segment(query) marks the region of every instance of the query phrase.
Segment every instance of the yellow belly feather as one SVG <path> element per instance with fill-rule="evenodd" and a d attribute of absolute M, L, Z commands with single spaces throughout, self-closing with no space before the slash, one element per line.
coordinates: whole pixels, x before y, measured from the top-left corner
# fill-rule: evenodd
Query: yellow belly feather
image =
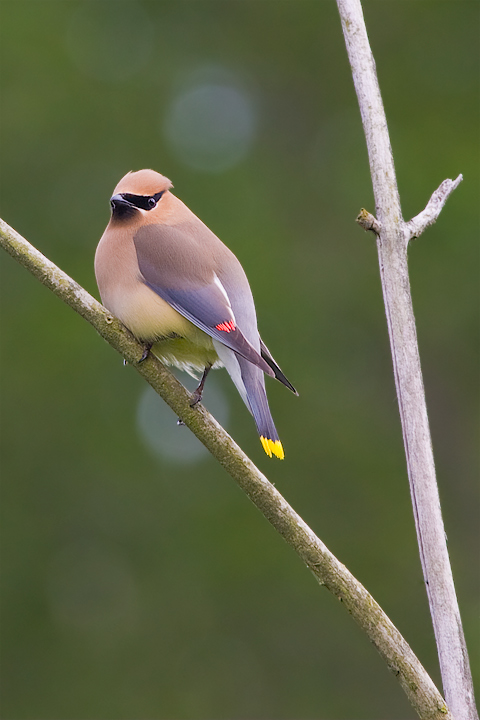
<path fill-rule="evenodd" d="M 108 299 L 110 308 L 138 339 L 148 343 L 157 340 L 152 348 L 153 353 L 166 364 L 175 366 L 195 376 L 209 365 L 216 367 L 222 366 L 210 337 L 174 309 L 147 286 L 139 283 L 131 293 L 122 292 Z"/>

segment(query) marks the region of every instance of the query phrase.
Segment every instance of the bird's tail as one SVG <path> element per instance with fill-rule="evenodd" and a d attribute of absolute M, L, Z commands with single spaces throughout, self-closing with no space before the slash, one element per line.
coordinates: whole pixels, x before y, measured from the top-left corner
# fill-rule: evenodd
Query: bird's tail
<path fill-rule="evenodd" d="M 263 372 L 243 358 L 237 357 L 240 366 L 241 376 L 245 390 L 247 402 L 246 403 L 254 418 L 258 433 L 264 450 L 269 457 L 275 456 L 280 459 L 284 459 L 284 451 L 275 426 L 269 407 L 265 389 L 264 376 Z"/>
<path fill-rule="evenodd" d="M 264 450 L 269 457 L 275 456 L 280 459 L 284 459 L 284 451 L 272 418 L 267 399 L 265 388 L 264 374 L 262 370 L 220 343 L 214 340 L 214 345 L 221 360 L 231 377 L 247 407 L 253 416 L 262 445 Z"/>

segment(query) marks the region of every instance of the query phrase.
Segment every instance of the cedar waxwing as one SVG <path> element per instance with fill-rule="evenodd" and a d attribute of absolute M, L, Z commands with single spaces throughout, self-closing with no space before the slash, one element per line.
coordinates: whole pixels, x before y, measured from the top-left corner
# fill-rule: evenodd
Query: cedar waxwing
<path fill-rule="evenodd" d="M 111 199 L 111 219 L 97 247 L 95 258 L 95 274 L 103 304 L 145 345 L 144 360 L 150 349 L 166 364 L 174 365 L 194 375 L 203 372 L 202 380 L 192 397 L 192 406 L 200 401 L 206 376 L 211 368 L 225 366 L 247 407 L 253 415 L 263 448 L 269 457 L 284 458 L 284 452 L 271 415 L 265 391 L 264 373 L 276 378 L 296 394 L 295 390 L 275 362 L 259 335 L 253 298 L 245 273 L 237 258 L 171 191 L 172 183 L 165 177 L 152 170 L 145 169 L 127 174 L 118 184 Z"/>

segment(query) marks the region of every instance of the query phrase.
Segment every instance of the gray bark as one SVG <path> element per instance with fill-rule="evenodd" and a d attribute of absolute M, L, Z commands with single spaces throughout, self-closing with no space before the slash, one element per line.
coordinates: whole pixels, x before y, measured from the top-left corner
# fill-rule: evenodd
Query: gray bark
<path fill-rule="evenodd" d="M 424 211 L 408 223 L 403 221 L 387 124 L 376 73 L 375 64 L 369 44 L 360 0 L 337 0 L 346 44 L 366 138 L 376 207 L 377 226 L 369 225 L 376 232 L 380 271 L 407 464 L 420 556 L 437 646 L 445 698 L 456 720 L 478 720 L 473 691 L 473 685 L 466 646 L 447 548 L 439 498 L 411 296 L 407 262 L 407 243 L 435 221 L 448 196 L 461 180 L 461 175 L 456 181 L 446 180 L 433 195 Z"/>

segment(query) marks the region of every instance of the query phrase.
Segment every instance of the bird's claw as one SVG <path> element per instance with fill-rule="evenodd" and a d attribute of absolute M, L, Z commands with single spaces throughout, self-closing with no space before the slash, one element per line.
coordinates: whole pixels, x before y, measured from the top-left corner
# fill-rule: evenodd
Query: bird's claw
<path fill-rule="evenodd" d="M 191 394 L 190 407 L 192 408 L 196 406 L 201 400 L 203 394 L 201 390 L 199 392 L 199 388 L 198 388 Z"/>
<path fill-rule="evenodd" d="M 149 354 L 152 347 L 153 343 L 147 343 L 149 344 L 145 344 L 143 352 L 141 358 L 139 359 L 137 364 L 144 362 L 147 358 Z"/>

